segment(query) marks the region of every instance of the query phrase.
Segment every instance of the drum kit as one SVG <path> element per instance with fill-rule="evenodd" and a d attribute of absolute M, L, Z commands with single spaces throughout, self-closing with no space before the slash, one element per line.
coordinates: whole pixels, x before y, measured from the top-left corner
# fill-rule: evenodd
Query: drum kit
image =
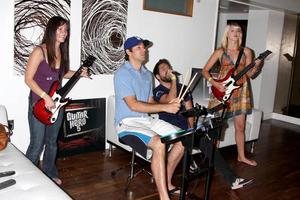
<path fill-rule="evenodd" d="M 196 104 L 193 108 L 179 113 L 187 118 L 190 117 L 195 117 L 194 127 L 186 130 L 180 130 L 160 137 L 162 143 L 171 144 L 176 142 L 181 141 L 184 147 L 184 153 L 182 162 L 183 168 L 183 172 L 181 184 L 180 195 L 179 199 L 181 200 L 185 199 L 187 186 L 188 182 L 205 173 L 206 174 L 205 195 L 205 200 L 208 200 L 209 189 L 212 177 L 212 173 L 214 168 L 214 157 L 215 147 L 216 141 L 220 139 L 220 135 L 223 124 L 223 118 L 226 108 L 228 104 L 225 102 L 221 102 L 220 104 L 212 108 L 208 109 L 203 106 Z M 198 174 L 189 174 L 189 170 L 191 158 L 192 151 L 195 146 L 195 144 L 199 144 L 199 140 L 204 137 L 206 137 L 210 140 L 209 145 L 212 145 L 211 151 L 207 157 L 208 159 L 207 166 L 196 173 Z M 189 88 L 193 88 L 193 82 L 201 76 L 196 73 L 190 81 L 186 84 L 187 77 L 188 71 L 186 75 L 177 98 L 182 102 L 186 94 L 189 90 Z M 215 114 L 222 109 L 221 116 L 216 117 Z M 198 121 L 201 117 L 201 122 Z"/>
<path fill-rule="evenodd" d="M 172 134 L 161 136 L 161 140 L 162 142 L 167 144 L 174 143 L 178 141 L 184 141 L 185 138 L 193 134 L 209 134 L 211 129 L 212 130 L 218 129 L 223 126 L 223 121 L 222 117 L 214 117 L 214 116 L 210 114 L 210 110 L 209 110 L 203 106 L 198 105 L 197 103 L 196 106 L 186 111 L 181 112 L 181 116 L 182 115 L 186 117 L 195 117 L 196 119 L 195 127 L 187 129 L 188 130 L 180 130 Z M 200 116 L 201 118 L 202 116 L 203 120 L 201 123 L 198 123 Z M 211 115 L 208 117 L 206 116 Z"/>
<path fill-rule="evenodd" d="M 226 108 L 226 104 L 222 105 L 218 105 L 212 109 L 208 109 L 203 106 L 196 104 L 196 106 L 189 110 L 180 113 L 186 117 L 195 117 L 195 123 L 194 127 L 186 130 L 180 130 L 175 133 L 167 135 L 161 137 L 162 142 L 167 144 L 171 144 L 176 142 L 181 141 L 184 147 L 184 153 L 182 165 L 183 165 L 183 173 L 181 183 L 181 188 L 179 200 L 185 199 L 187 186 L 188 182 L 196 177 L 205 173 L 206 174 L 205 195 L 205 200 L 208 200 L 209 190 L 212 177 L 212 173 L 214 168 L 214 157 L 215 145 L 216 141 L 220 139 L 220 135 L 224 122 L 223 118 L 223 114 Z M 212 140 L 211 145 L 213 145 L 211 149 L 212 152 L 209 153 L 207 165 L 205 168 L 201 169 L 200 173 L 194 174 L 190 174 L 189 170 L 190 162 L 190 158 L 192 153 L 192 149 L 196 146 L 194 144 L 199 143 L 194 139 L 202 137 L 207 137 Z M 216 111 L 222 109 L 223 111 L 221 117 L 215 117 L 211 114 Z M 200 123 L 198 122 L 200 118 L 204 119 Z M 201 137 L 195 137 L 196 135 Z"/>

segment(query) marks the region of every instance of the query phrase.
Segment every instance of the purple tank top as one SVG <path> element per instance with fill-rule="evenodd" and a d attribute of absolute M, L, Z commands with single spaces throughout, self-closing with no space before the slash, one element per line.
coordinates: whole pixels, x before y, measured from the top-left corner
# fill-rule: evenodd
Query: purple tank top
<path fill-rule="evenodd" d="M 49 92 L 51 87 L 54 82 L 59 80 L 60 76 L 60 71 L 59 69 L 57 70 L 52 69 L 46 61 L 45 58 L 39 65 L 34 77 L 34 79 L 39 86 L 46 92 L 48 93 Z M 40 96 L 39 96 L 32 91 L 30 91 L 30 95 L 32 100 L 32 103 L 34 103 L 40 99 Z M 43 53 L 44 55 L 44 52 Z"/>

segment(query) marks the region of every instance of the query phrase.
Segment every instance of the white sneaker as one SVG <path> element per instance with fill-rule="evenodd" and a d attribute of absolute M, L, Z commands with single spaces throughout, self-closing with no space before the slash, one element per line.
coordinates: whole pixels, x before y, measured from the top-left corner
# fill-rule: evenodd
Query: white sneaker
<path fill-rule="evenodd" d="M 197 172 L 195 171 L 199 170 L 199 168 L 195 161 L 196 160 L 192 160 L 190 166 L 189 172 L 192 173 Z"/>
<path fill-rule="evenodd" d="M 231 185 L 231 189 L 233 190 L 241 188 L 248 184 L 252 183 L 253 181 L 253 179 L 246 179 L 240 178 L 236 178 L 236 179 Z"/>

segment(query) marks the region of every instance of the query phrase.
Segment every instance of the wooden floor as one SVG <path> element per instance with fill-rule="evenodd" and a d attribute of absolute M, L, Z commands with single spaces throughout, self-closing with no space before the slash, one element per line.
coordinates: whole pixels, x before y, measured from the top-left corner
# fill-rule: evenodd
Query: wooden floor
<path fill-rule="evenodd" d="M 295 125 L 290 124 L 275 120 L 267 120 L 262 123 L 260 133 L 260 137 L 256 144 L 255 153 L 249 156 L 257 161 L 259 165 L 256 167 L 247 166 L 236 161 L 236 147 L 227 147 L 220 150 L 230 164 L 238 176 L 255 179 L 254 183 L 244 188 L 232 191 L 218 172 L 214 173 L 212 186 L 210 192 L 210 200 L 277 200 L 300 199 L 300 127 Z M 137 176 L 131 184 L 128 192 L 124 193 L 124 189 L 128 172 L 128 168 L 119 172 L 114 179 L 111 176 L 111 171 L 127 164 L 130 159 L 130 154 L 117 149 L 113 151 L 112 157 L 108 157 L 107 152 L 93 152 L 58 159 L 58 166 L 61 177 L 63 181 L 62 187 L 74 200 L 112 200 L 125 199 L 123 200 L 140 199 L 151 200 L 158 199 L 157 191 L 155 185 L 147 175 L 143 173 Z M 203 197 L 204 183 L 204 177 L 190 183 L 188 190 L 198 197 Z M 180 185 L 180 172 L 174 176 L 175 184 Z"/>

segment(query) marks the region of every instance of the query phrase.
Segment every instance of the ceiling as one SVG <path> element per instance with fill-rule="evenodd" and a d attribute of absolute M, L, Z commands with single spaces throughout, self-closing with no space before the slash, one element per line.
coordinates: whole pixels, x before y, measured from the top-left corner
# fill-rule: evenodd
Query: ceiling
<path fill-rule="evenodd" d="M 219 12 L 222 13 L 248 13 L 249 9 L 253 9 L 252 10 L 256 9 L 260 9 L 262 8 L 252 6 L 250 5 L 239 3 L 228 0 L 220 0 L 219 3 Z"/>
<path fill-rule="evenodd" d="M 222 13 L 248 13 L 249 10 L 266 10 L 264 9 L 271 10 L 275 10 L 287 12 L 292 14 L 296 14 L 300 12 L 300 1 L 298 0 L 219 0 L 219 12 Z"/>

